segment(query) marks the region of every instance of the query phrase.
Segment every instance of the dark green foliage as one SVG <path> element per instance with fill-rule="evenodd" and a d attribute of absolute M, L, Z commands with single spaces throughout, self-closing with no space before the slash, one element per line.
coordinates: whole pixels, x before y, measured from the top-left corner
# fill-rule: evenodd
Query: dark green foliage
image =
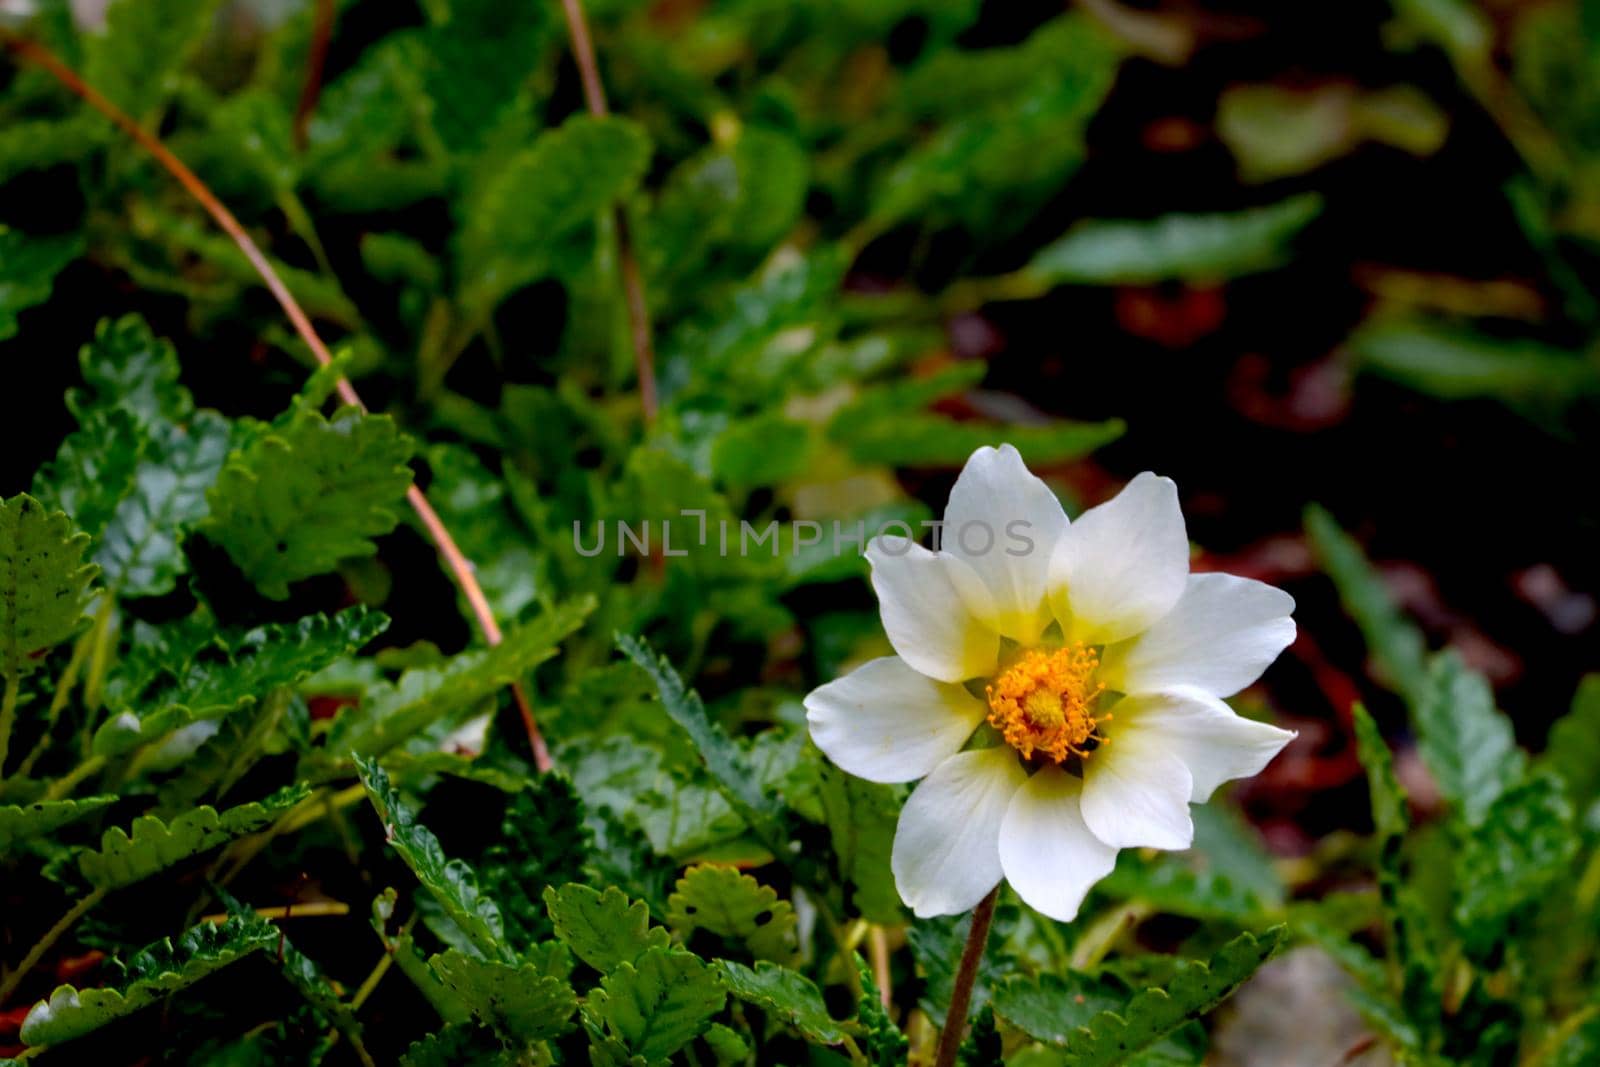
<path fill-rule="evenodd" d="M 1564 1067 L 1596 1061 L 1600 688 L 1591 676 L 1571 700 L 1550 681 L 1585 668 L 1584 580 L 1600 315 L 1600 4 L 1400 0 L 1279 46 L 1292 4 L 1240 20 L 1179 5 L 1020 6 L 961 0 L 584 4 L 608 107 L 593 113 L 563 3 L 111 0 L 102 26 L 64 0 L 5 6 L 0 83 L 0 367 L 7 389 L 0 477 L 0 1001 L 31 1064 L 114 1058 L 205 1064 L 899 1065 L 932 1062 L 971 919 L 912 916 L 890 869 L 898 817 L 913 785 L 867 782 L 835 767 L 808 739 L 804 693 L 890 651 L 860 554 L 873 533 L 937 520 L 956 470 L 978 446 L 1012 443 L 1075 517 L 1144 465 L 1178 474 L 1198 568 L 1247 570 L 1295 594 L 1300 643 L 1234 706 L 1302 732 L 1260 781 L 1194 810 L 1195 846 L 1178 854 L 1128 848 L 1069 924 L 1044 918 L 1004 890 L 975 981 L 963 1065 L 1193 1067 L 1237 1046 L 1239 1019 L 1213 1010 L 1289 940 L 1337 960 L 1367 1030 L 1403 1063 Z M 17 36 L 47 47 L 192 170 L 261 249 L 248 255 L 150 152 L 52 76 Z M 1454 546 L 1408 547 L 1423 512 L 1445 511 L 1453 464 L 1477 472 L 1457 527 L 1471 567 L 1437 567 Z M 259 273 L 266 263 L 335 355 L 322 367 Z M 1284 442 L 1291 475 L 1267 487 L 1254 469 L 1259 440 Z M 1510 566 L 1495 547 L 1526 513 L 1541 523 Z M 1291 519 L 1304 508 L 1304 539 L 1330 583 L 1305 575 Z M 1336 62 L 1353 46 L 1383 57 L 1376 74 Z M 1378 716 L 1341 706 L 1349 675 Z M 1281 65 L 1232 66 L 1259 48 L 1283 53 Z M 1536 454 L 1518 435 L 1568 443 Z"/>

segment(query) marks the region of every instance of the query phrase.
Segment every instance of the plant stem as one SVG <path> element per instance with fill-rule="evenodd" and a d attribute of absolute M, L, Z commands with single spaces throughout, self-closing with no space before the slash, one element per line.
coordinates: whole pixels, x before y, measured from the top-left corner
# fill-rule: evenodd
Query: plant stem
<path fill-rule="evenodd" d="M 17 967 L 0 984 L 0 1004 L 4 1003 L 17 988 L 23 979 L 58 940 L 106 895 L 107 889 L 97 888 L 81 899 L 36 942 Z"/>
<path fill-rule="evenodd" d="M 973 987 L 984 953 L 1000 888 L 998 884 L 974 909 L 969 933 L 958 967 L 945 1024 L 940 1036 L 935 1067 L 953 1067 L 964 1035 Z"/>
<path fill-rule="evenodd" d="M 654 366 L 653 337 L 643 279 L 631 234 L 625 206 L 618 204 L 614 217 L 619 271 L 627 307 L 642 409 L 647 424 L 654 422 L 659 409 Z M 586 105 L 591 114 L 604 118 L 609 112 L 605 92 L 581 0 L 561 0 L 569 32 L 574 60 L 579 69 Z"/>
<path fill-rule="evenodd" d="M 19 696 L 20 679 L 15 671 L 8 671 L 4 677 L 4 694 L 0 701 L 0 781 L 4 781 L 5 773 L 4 767 L 9 754 L 10 738 L 14 724 Z"/>
<path fill-rule="evenodd" d="M 81 761 L 71 772 L 52 783 L 45 796 L 47 800 L 63 799 L 69 796 L 82 781 L 100 771 L 107 763 L 106 757 L 97 755 Z"/>
<path fill-rule="evenodd" d="M 156 160 L 212 218 L 240 249 L 320 365 L 330 366 L 333 357 L 302 307 L 241 223 L 204 182 L 158 138 L 94 88 L 45 46 L 0 27 L 0 46 L 21 60 L 37 65 L 114 124 Z M 406 496 L 467 600 L 488 645 L 499 645 L 502 635 L 486 597 L 469 562 L 421 489 L 413 484 Z M 552 762 L 521 682 L 511 687 L 526 729 L 535 765 L 542 772 L 550 769 Z M 347 378 L 339 377 L 335 391 L 345 404 L 366 411 L 364 402 Z"/>

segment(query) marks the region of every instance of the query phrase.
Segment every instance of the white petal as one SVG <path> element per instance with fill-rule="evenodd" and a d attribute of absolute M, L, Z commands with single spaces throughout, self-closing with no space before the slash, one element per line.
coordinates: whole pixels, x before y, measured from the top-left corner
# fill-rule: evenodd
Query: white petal
<path fill-rule="evenodd" d="M 1010 801 L 1027 778 L 1011 748 L 1000 746 L 958 753 L 941 764 L 916 787 L 901 812 L 892 849 L 891 865 L 899 894 L 919 918 L 958 913 L 972 909 L 1003 877 L 998 844 L 1001 824 Z"/>
<path fill-rule="evenodd" d="M 1026 903 L 1043 914 L 1061 921 L 1072 921 L 1089 889 L 1113 870 L 1118 850 L 1101 842 L 1087 827 L 1080 810 L 1082 781 L 1049 764 L 1031 777 L 1012 799 L 1000 829 L 1000 857 L 1006 879 Z"/>
<path fill-rule="evenodd" d="M 940 681 L 957 682 L 991 673 L 998 660 L 999 636 L 975 617 L 952 582 L 951 573 L 966 565 L 941 553 L 936 554 L 903 537 L 881 536 L 870 541 L 865 554 L 872 568 L 872 584 L 879 598 L 882 621 L 889 640 L 900 657 L 916 671 Z"/>
<path fill-rule="evenodd" d="M 1181 596 L 1188 571 L 1189 545 L 1174 482 L 1147 472 L 1135 477 L 1115 498 L 1087 511 L 1067 528 L 1056 548 L 1051 570 L 1052 606 L 1072 638 L 1094 644 L 1106 644 L 1127 638 L 1145 629 L 1169 611 Z"/>
<path fill-rule="evenodd" d="M 868 662 L 851 673 L 811 692 L 804 700 L 811 736 L 819 748 L 843 770 L 874 782 L 895 783 L 917 780 L 960 750 L 985 714 L 984 705 L 959 685 L 936 682 L 916 672 L 897 657 L 885 657 Z"/>
<path fill-rule="evenodd" d="M 1162 849 L 1185 849 L 1192 843 L 1194 829 L 1187 804 L 1193 789 L 1191 774 L 1172 746 L 1165 745 L 1158 735 L 1116 732 L 1085 760 L 1083 794 L 1080 802 L 1085 822 L 1098 839 L 1117 848 L 1148 847 Z"/>
<path fill-rule="evenodd" d="M 1025 644 L 1035 641 L 1049 621 L 1045 598 L 1053 549 L 1068 526 L 1066 515 L 1052 489 L 1028 470 L 1016 448 L 1006 443 L 999 448 L 981 447 L 970 457 L 950 493 L 939 549 L 967 563 L 986 586 L 997 612 L 988 621 L 1003 634 Z"/>
<path fill-rule="evenodd" d="M 1192 575 L 1173 610 L 1132 641 L 1105 649 L 1101 675 L 1110 687 L 1128 694 L 1191 685 L 1219 697 L 1231 696 L 1255 680 L 1295 637 L 1295 624 L 1289 616 L 1295 606 L 1292 596 L 1263 582 L 1217 573 Z"/>
<path fill-rule="evenodd" d="M 1129 697 L 1114 705 L 1117 744 L 1126 744 L 1130 736 L 1157 735 L 1156 743 L 1177 755 L 1191 772 L 1192 784 L 1189 801 L 1203 804 L 1222 782 L 1258 774 L 1296 734 L 1290 731 L 1242 717 L 1217 698 L 1190 686 Z"/>

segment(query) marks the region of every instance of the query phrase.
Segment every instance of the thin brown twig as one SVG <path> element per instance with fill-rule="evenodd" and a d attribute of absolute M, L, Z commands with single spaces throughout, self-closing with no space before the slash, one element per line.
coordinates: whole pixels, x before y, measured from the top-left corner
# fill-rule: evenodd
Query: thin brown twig
<path fill-rule="evenodd" d="M 318 363 L 327 367 L 333 357 L 303 309 L 264 254 L 236 218 L 199 177 L 160 140 L 86 82 L 45 46 L 0 27 L 0 45 L 20 61 L 33 63 L 56 78 L 67 89 L 104 116 L 145 150 L 198 202 L 233 241 L 254 268 Z M 470 563 L 421 489 L 413 485 L 406 496 L 467 600 L 487 644 L 499 644 L 503 635 Z M 541 773 L 550 769 L 552 762 L 523 685 L 514 682 L 511 688 L 525 727 L 536 767 Z M 335 388 L 343 403 L 366 411 L 365 405 L 349 380 L 341 375 Z"/>
<path fill-rule="evenodd" d="M 306 73 L 293 119 L 294 143 L 302 150 L 307 143 L 308 127 L 322 89 L 327 58 L 332 38 L 336 13 L 335 0 L 316 0 L 312 36 L 309 44 Z"/>
<path fill-rule="evenodd" d="M 614 216 L 619 270 L 627 308 L 642 410 L 647 423 L 653 423 L 658 413 L 659 405 L 654 366 L 655 360 L 652 330 L 643 278 L 624 205 L 618 204 Z M 587 109 L 598 118 L 609 114 L 605 92 L 581 0 L 562 0 L 564 14 L 571 40 L 573 56 L 579 70 Z"/>

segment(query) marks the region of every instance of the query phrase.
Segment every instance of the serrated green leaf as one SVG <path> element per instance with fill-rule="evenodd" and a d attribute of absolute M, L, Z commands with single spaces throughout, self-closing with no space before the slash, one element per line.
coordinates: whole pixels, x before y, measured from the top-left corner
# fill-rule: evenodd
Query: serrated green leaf
<path fill-rule="evenodd" d="M 1586 812 L 1600 794 L 1600 674 L 1589 674 L 1581 680 L 1569 711 L 1552 726 L 1545 752 L 1540 761 L 1541 765 L 1550 769 L 1565 781 L 1568 794 L 1579 813 Z"/>
<path fill-rule="evenodd" d="M 85 43 L 85 80 L 134 117 L 142 121 L 169 97 L 177 85 L 176 76 L 211 24 L 217 7 L 216 0 L 116 0 L 105 13 L 105 32 L 89 36 Z"/>
<path fill-rule="evenodd" d="M 1358 705 L 1353 713 L 1360 760 L 1368 775 L 1373 821 L 1379 835 L 1388 838 L 1403 838 L 1410 825 L 1407 795 L 1395 772 L 1392 755 L 1374 721 L 1364 707 Z"/>
<path fill-rule="evenodd" d="M 1500 795 L 1485 811 L 1480 824 L 1462 840 L 1457 856 L 1455 920 L 1468 946 L 1481 953 L 1500 943 L 1506 921 L 1518 910 L 1541 898 L 1556 882 L 1566 876 L 1578 847 L 1571 808 L 1560 780 L 1549 773 L 1538 773 Z"/>
<path fill-rule="evenodd" d="M 245 449 L 230 456 L 208 497 L 210 512 L 201 529 L 225 548 L 236 565 L 270 598 L 287 599 L 290 583 L 331 571 L 342 560 L 376 553 L 372 539 L 392 531 L 399 521 L 401 501 L 413 480 L 407 463 L 413 446 L 388 417 L 368 415 L 346 408 L 330 419 L 307 411 L 280 430 L 260 434 Z"/>
<path fill-rule="evenodd" d="M 1280 925 L 1257 935 L 1246 932 L 1225 945 L 1205 964 L 1183 961 L 1166 989 L 1148 989 L 1136 995 L 1118 1010 L 1103 1011 L 1067 1036 L 1065 1062 L 1073 1067 L 1105 1067 L 1126 1062 L 1187 1022 L 1209 1012 L 1229 996 L 1279 948 L 1286 933 Z"/>
<path fill-rule="evenodd" d="M 622 965 L 635 963 L 644 952 L 653 948 L 666 948 L 670 942 L 669 932 L 659 927 L 649 927 L 649 909 L 643 901 L 632 901 L 618 888 L 609 885 L 602 893 L 585 885 L 569 884 L 558 887 L 546 887 L 543 896 L 555 934 L 580 959 L 601 973 L 609 973 Z"/>
<path fill-rule="evenodd" d="M 246 834 L 265 829 L 309 795 L 309 788 L 302 784 L 285 788 L 261 801 L 235 806 L 220 813 L 214 808 L 203 805 L 166 822 L 152 815 L 140 816 L 133 821 L 130 833 L 117 826 L 105 831 L 98 851 L 80 853 L 78 866 L 85 879 L 96 888 L 108 890 L 131 885 L 202 852 Z"/>
<path fill-rule="evenodd" d="M 546 1040 L 570 1029 L 570 1020 L 577 1007 L 577 998 L 571 986 L 563 977 L 546 973 L 535 963 L 510 964 L 492 960 L 476 959 L 454 948 L 430 959 L 429 964 L 444 985 L 469 1006 L 477 1019 L 513 1040 L 529 1043 Z"/>
<path fill-rule="evenodd" d="M 32 497 L 22 494 L 0 502 L 0 676 L 11 686 L 37 666 L 41 654 L 71 637 L 82 619 L 97 568 L 83 561 L 90 541 L 86 535 L 76 532 L 65 513 L 49 511 Z M 11 725 L 7 722 L 0 732 L 0 743 Z"/>
<path fill-rule="evenodd" d="M 1418 751 L 1434 777 L 1443 796 L 1460 811 L 1470 825 L 1478 824 L 1495 800 L 1521 778 L 1526 761 L 1515 740 L 1510 720 L 1496 710 L 1493 693 L 1486 678 L 1469 669 L 1454 650 L 1447 650 L 1434 657 L 1430 664 L 1426 694 L 1413 713 L 1418 734 Z"/>
<path fill-rule="evenodd" d="M 1425 638 L 1413 623 L 1405 617 L 1357 542 L 1343 531 L 1328 511 L 1312 505 L 1304 515 L 1305 531 L 1319 563 L 1333 580 L 1345 609 L 1361 629 L 1370 656 L 1381 667 L 1382 681 L 1394 687 L 1414 709 L 1426 696 L 1428 685 Z"/>
<path fill-rule="evenodd" d="M 857 912 L 874 923 L 897 925 L 904 921 L 905 911 L 896 888 L 889 860 L 902 801 L 895 788 L 851 776 L 829 763 L 820 763 L 817 794 L 840 881 L 850 890 L 850 901 Z"/>
<path fill-rule="evenodd" d="M 167 594 L 188 565 L 179 547 L 185 528 L 206 517 L 206 493 L 218 477 L 230 446 L 231 426 L 213 411 L 195 411 L 191 395 L 179 383 L 179 365 L 172 345 L 155 337 L 141 318 L 128 316 L 99 322 L 94 340 L 81 349 L 79 359 L 84 386 L 67 391 L 67 403 L 81 427 L 64 441 L 54 462 L 40 471 L 34 483 L 74 517 L 95 540 L 94 560 L 101 565 L 111 590 L 126 596 L 157 596 Z"/>
<path fill-rule="evenodd" d="M 80 114 L 61 119 L 39 119 L 9 118 L 0 133 L 0 183 L 4 183 L 24 172 L 83 160 L 103 142 L 109 125 L 97 115 Z"/>
<path fill-rule="evenodd" d="M 662 1062 L 705 1030 L 713 1016 L 722 1009 L 727 996 L 713 969 L 693 955 L 682 950 L 653 947 L 642 953 L 634 963 L 619 962 L 588 996 L 588 1009 L 610 1037 L 622 1042 L 630 1052 L 652 1063 Z"/>
<path fill-rule="evenodd" d="M 1352 710 L 1359 758 L 1367 772 L 1373 820 L 1379 839 L 1379 890 L 1391 936 L 1391 947 L 1400 975 L 1400 991 L 1404 1012 L 1414 1025 L 1426 1031 L 1434 1027 L 1438 1012 L 1439 962 L 1417 894 L 1407 882 L 1402 848 L 1411 823 L 1407 796 L 1396 774 L 1392 755 L 1371 715 L 1359 704 Z"/>
<path fill-rule="evenodd" d="M 119 798 L 113 796 L 97 796 L 78 799 L 48 800 L 22 805 L 0 805 L 0 857 L 8 852 L 15 844 L 36 837 L 47 835 L 62 827 L 108 806 Z"/>
<path fill-rule="evenodd" d="M 139 710 L 124 710 L 108 719 L 94 734 L 95 754 L 116 755 L 196 721 L 219 718 L 254 704 L 280 688 L 292 686 L 371 641 L 388 627 L 387 616 L 359 605 L 332 616 L 310 615 L 292 624 L 268 624 L 249 631 L 236 639 L 223 639 L 228 658 L 221 663 L 197 658 L 186 663 L 179 674 L 154 692 L 135 694 Z"/>
<path fill-rule="evenodd" d="M 990 1002 L 995 1014 L 1030 1036 L 1047 1044 L 1064 1045 L 1079 1028 L 1086 1026 L 1100 1013 L 1117 1010 L 1129 999 L 1124 987 L 1110 979 L 1093 977 L 1077 972 L 1012 975 L 996 986 Z"/>
<path fill-rule="evenodd" d="M 631 192 L 644 173 L 651 147 L 642 129 L 628 119 L 577 115 L 553 130 L 542 132 L 530 146 L 511 158 L 470 200 L 460 228 L 459 245 L 465 303 L 481 312 L 490 309 L 502 296 L 552 270 L 564 239 L 595 219 L 599 213 Z"/>
<path fill-rule="evenodd" d="M 48 999 L 38 1002 L 23 1021 L 20 1036 L 28 1046 L 54 1045 L 79 1038 L 117 1019 L 127 1016 L 192 984 L 239 959 L 276 942 L 278 930 L 270 924 L 253 916 L 248 918 L 232 917 L 220 924 L 201 924 L 188 930 L 176 940 L 168 939 L 152 944 L 125 962 L 125 981 L 117 988 L 77 989 L 68 985 L 58 986 Z"/>
<path fill-rule="evenodd" d="M 868 215 L 875 225 L 885 227 L 911 219 L 933 226 L 959 222 L 978 235 L 1009 235 L 1025 225 L 1035 208 L 1062 185 L 1085 159 L 1084 128 L 1112 84 L 1122 53 L 1110 34 L 1084 15 L 1073 13 L 1056 19 L 1020 45 L 985 50 L 964 66 L 987 60 L 991 69 L 1010 72 L 986 79 L 986 90 L 958 103 L 952 116 L 923 142 L 901 156 L 875 189 Z M 936 72 L 917 84 L 924 86 L 948 76 Z"/>
<path fill-rule="evenodd" d="M 595 598 L 587 595 L 558 605 L 532 620 L 505 633 L 501 643 L 491 648 L 462 653 L 437 666 L 411 668 L 393 685 L 375 687 L 365 696 L 360 707 L 346 711 L 336 722 L 326 747 L 333 760 L 342 761 L 352 752 L 365 756 L 378 756 L 431 724 L 473 707 L 555 655 L 561 641 L 579 629 L 596 604 Z"/>
<path fill-rule="evenodd" d="M 796 1028 L 809 1040 L 828 1045 L 840 1043 L 847 1034 L 842 1026 L 829 1015 L 820 990 L 811 980 L 798 972 L 768 961 L 759 961 L 753 969 L 735 961 L 717 960 L 723 980 L 732 994 L 745 1002 L 756 1005 L 771 1015 Z"/>
<path fill-rule="evenodd" d="M 80 348 L 78 360 L 84 386 L 67 391 L 67 406 L 81 422 L 98 410 L 126 410 L 142 424 L 186 419 L 195 409 L 191 394 L 179 383 L 180 367 L 175 349 L 166 339 L 156 337 L 142 317 L 130 314 L 117 319 L 103 319 L 97 322 L 94 339 Z"/>
<path fill-rule="evenodd" d="M 880 990 L 874 979 L 872 968 L 857 954 L 853 960 L 862 985 L 857 1011 L 857 1022 L 864 1032 L 863 1051 L 870 1067 L 905 1067 L 909 1050 L 909 1040 L 891 1018 L 881 998 Z"/>
<path fill-rule="evenodd" d="M 745 944 L 755 959 L 783 962 L 792 958 L 797 949 L 797 919 L 792 904 L 778 899 L 777 892 L 732 868 L 703 864 L 688 868 L 669 900 L 668 925 L 686 943 L 698 929 Z"/>
<path fill-rule="evenodd" d="M 1274 267 L 1284 260 L 1288 242 L 1321 212 L 1321 197 L 1307 193 L 1274 204 L 1234 213 L 1165 216 L 1149 221 L 1088 221 L 1039 251 L 1024 270 L 1049 284 L 1150 284 L 1169 279 L 1216 282 Z"/>
<path fill-rule="evenodd" d="M 412 1043 L 400 1059 L 401 1067 L 508 1067 L 516 1062 L 514 1054 L 504 1048 L 492 1030 L 484 1026 L 462 1023 L 448 1023 L 443 1027 Z"/>
<path fill-rule="evenodd" d="M 646 642 L 639 638 L 618 634 L 616 640 L 618 648 L 653 680 L 667 713 L 689 736 L 717 787 L 757 834 L 767 841 L 782 842 L 786 837 L 781 828 L 784 811 L 782 804 L 761 787 L 760 779 L 745 753 L 710 716 L 698 695 L 687 687 L 666 659 L 655 655 Z"/>
<path fill-rule="evenodd" d="M 551 771 L 540 774 L 508 800 L 499 842 L 486 851 L 478 866 L 485 886 L 501 906 L 507 932 L 515 945 L 526 946 L 549 937 L 553 931 L 542 895 L 545 889 L 581 880 L 590 839 L 583 804 L 569 779 L 558 772 Z"/>
<path fill-rule="evenodd" d="M 80 235 L 33 237 L 0 224 L 0 342 L 13 337 L 18 331 L 18 314 L 49 299 L 57 275 L 83 252 L 83 241 Z"/>
<path fill-rule="evenodd" d="M 516 105 L 519 93 L 530 79 L 548 31 L 550 13 L 540 4 L 509 8 L 492 0 L 451 0 L 448 20 L 426 32 L 422 51 L 426 58 L 423 87 L 431 106 L 431 122 L 447 146 L 460 153 L 476 147 L 503 112 Z"/>
<path fill-rule="evenodd" d="M 513 955 L 504 943 L 503 923 L 497 903 L 479 890 L 477 876 L 470 866 L 459 860 L 447 858 L 436 836 L 419 822 L 414 813 L 391 787 L 387 774 L 375 760 L 357 756 L 356 766 L 365 790 L 384 827 L 386 839 L 472 945 L 486 958 L 512 962 Z"/>
<path fill-rule="evenodd" d="M 1125 850 L 1118 858 L 1116 867 L 1098 886 L 1098 890 L 1118 899 L 1137 901 L 1151 905 L 1158 911 L 1199 919 L 1228 919 L 1245 922 L 1260 916 L 1265 907 L 1263 901 L 1244 887 L 1237 886 L 1225 873 L 1187 866 L 1181 860 L 1164 854 L 1148 860 L 1131 850 Z"/>

